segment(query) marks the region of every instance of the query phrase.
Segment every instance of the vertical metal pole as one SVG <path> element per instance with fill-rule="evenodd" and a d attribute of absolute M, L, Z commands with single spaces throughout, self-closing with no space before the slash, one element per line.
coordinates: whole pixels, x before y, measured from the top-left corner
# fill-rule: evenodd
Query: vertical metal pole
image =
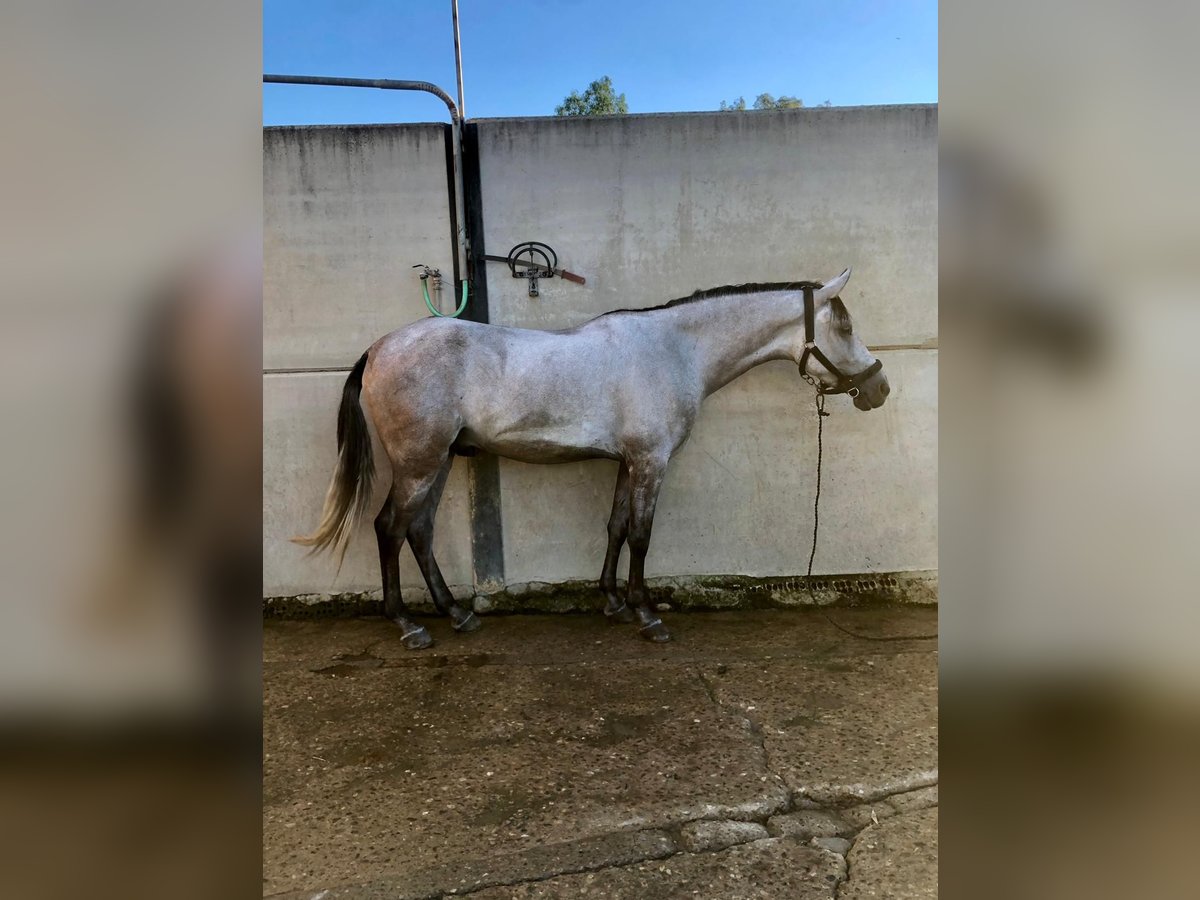
<path fill-rule="evenodd" d="M 476 593 L 489 594 L 503 590 L 505 582 L 499 463 L 494 455 L 482 453 L 470 460 L 468 471 L 468 501 L 472 535 L 473 585 Z M 470 243 L 471 230 L 475 230 L 482 248 L 482 221 L 477 144 L 472 133 L 471 172 L 465 172 L 463 165 L 463 145 L 466 131 L 458 0 L 452 0 L 452 10 L 457 86 L 458 114 L 453 123 L 454 159 L 456 179 L 456 212 L 459 231 L 460 277 L 467 280 L 466 249 Z M 482 266 L 482 251 L 478 251 L 480 264 L 475 273 L 474 292 L 465 319 L 488 322 L 486 273 Z M 465 182 L 469 179 L 472 185 L 471 208 L 472 222 L 467 220 Z"/>
<path fill-rule="evenodd" d="M 455 54 L 457 82 L 457 95 L 459 116 L 465 120 L 465 114 L 460 36 L 458 9 L 458 0 L 452 0 L 452 10 Z"/>
<path fill-rule="evenodd" d="M 465 210 L 462 150 L 462 128 L 461 114 L 452 117 L 452 132 L 455 191 L 455 210 L 458 232 L 458 277 L 463 281 L 470 280 L 467 267 L 468 247 L 467 228 Z M 459 301 L 457 297 L 452 297 L 451 301 L 456 307 Z"/>
<path fill-rule="evenodd" d="M 473 582 L 478 595 L 488 595 L 502 590 L 506 583 L 501 486 L 501 476 L 498 457 L 482 451 L 468 461 L 468 499 L 472 538 Z M 466 123 L 462 129 L 467 235 L 476 263 L 472 287 L 473 295 L 462 318 L 484 324 L 490 321 L 488 301 L 488 273 L 484 263 L 486 246 L 482 200 L 478 123 Z"/>
<path fill-rule="evenodd" d="M 452 11 L 458 100 L 457 113 L 452 122 L 452 133 L 455 175 L 455 198 L 458 233 L 458 277 L 464 281 L 470 280 L 467 266 L 468 250 L 467 224 L 465 214 L 465 208 L 462 151 L 462 128 L 465 117 L 460 39 L 457 0 L 452 0 Z"/>

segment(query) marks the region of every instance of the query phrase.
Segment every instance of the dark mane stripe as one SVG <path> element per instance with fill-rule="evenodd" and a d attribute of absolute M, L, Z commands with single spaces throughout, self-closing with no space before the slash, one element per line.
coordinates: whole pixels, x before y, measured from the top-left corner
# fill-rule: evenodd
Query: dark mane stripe
<path fill-rule="evenodd" d="M 810 287 L 817 289 L 823 287 L 823 283 L 815 281 L 802 280 L 790 282 L 760 283 L 750 283 L 723 286 L 697 290 L 688 296 L 671 300 L 657 306 L 634 309 L 616 309 L 604 314 L 650 312 L 679 306 L 714 297 L 743 295 L 777 291 L 792 291 Z"/>

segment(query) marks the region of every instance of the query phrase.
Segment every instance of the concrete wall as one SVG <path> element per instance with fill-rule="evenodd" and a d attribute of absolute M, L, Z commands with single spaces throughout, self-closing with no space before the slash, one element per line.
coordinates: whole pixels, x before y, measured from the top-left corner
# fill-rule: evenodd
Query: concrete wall
<path fill-rule="evenodd" d="M 538 328 L 568 327 L 612 308 L 654 305 L 704 287 L 731 283 L 831 277 L 849 265 L 855 272 L 844 295 L 859 331 L 883 360 L 894 392 L 882 410 L 860 414 L 844 398 L 830 401 L 818 572 L 831 573 L 936 569 L 937 259 L 936 106 L 637 116 L 582 120 L 542 119 L 484 120 L 477 123 L 486 250 L 498 254 L 522 240 L 552 243 L 563 266 L 588 277 L 587 286 L 549 279 L 536 300 L 498 264 L 488 264 L 491 321 Z M 452 247 L 445 215 L 445 168 L 440 133 L 421 133 L 422 125 L 372 129 L 267 129 L 267 365 L 349 365 L 375 336 L 421 314 L 415 278 L 403 268 L 423 260 L 449 269 Z M 660 501 L 647 574 L 803 574 L 807 559 L 816 446 L 811 394 L 788 363 L 756 369 L 710 399 L 691 440 L 675 460 Z M 265 594 L 330 591 L 331 565 L 300 562 L 297 549 L 278 540 L 286 530 L 314 523 L 333 459 L 332 436 L 339 375 L 268 376 L 267 409 Z M 596 577 L 602 558 L 616 464 L 604 462 L 538 467 L 501 461 L 501 488 L 506 578 L 510 584 Z M 461 462 L 439 518 L 439 545 L 450 582 L 470 582 L 470 542 Z M 376 589 L 372 542 L 363 536 L 334 590 Z"/>

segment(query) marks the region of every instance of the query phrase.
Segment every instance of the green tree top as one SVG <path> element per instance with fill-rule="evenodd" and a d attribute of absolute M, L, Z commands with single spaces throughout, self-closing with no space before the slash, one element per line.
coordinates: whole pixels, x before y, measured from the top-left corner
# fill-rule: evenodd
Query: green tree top
<path fill-rule="evenodd" d="M 625 93 L 615 94 L 611 77 L 605 76 L 600 79 L 592 82 L 582 94 L 573 90 L 555 110 L 556 116 L 591 116 L 629 113 Z"/>
<path fill-rule="evenodd" d="M 769 93 L 761 93 L 756 98 L 754 104 L 754 108 L 759 110 L 768 109 L 778 109 L 799 108 L 803 107 L 803 101 L 797 97 L 784 95 L 776 99 Z"/>
<path fill-rule="evenodd" d="M 752 107 L 757 110 L 802 108 L 804 104 L 800 98 L 786 95 L 775 98 L 769 93 L 761 93 L 756 98 Z M 747 108 L 745 97 L 739 96 L 736 100 L 729 102 L 721 100 L 719 110 L 724 111 L 741 111 Z M 826 100 L 819 106 L 826 107 L 832 106 L 830 101 Z"/>

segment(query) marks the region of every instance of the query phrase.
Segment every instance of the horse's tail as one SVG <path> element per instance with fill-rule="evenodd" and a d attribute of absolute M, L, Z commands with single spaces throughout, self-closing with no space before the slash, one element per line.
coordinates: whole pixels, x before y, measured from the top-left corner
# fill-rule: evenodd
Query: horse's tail
<path fill-rule="evenodd" d="M 338 460 L 326 495 L 320 525 L 313 535 L 292 538 L 296 543 L 311 547 L 313 554 L 332 546 L 338 554 L 339 570 L 351 537 L 371 498 L 374 469 L 371 439 L 360 402 L 362 378 L 368 356 L 365 352 L 352 369 L 345 383 L 337 421 Z"/>

